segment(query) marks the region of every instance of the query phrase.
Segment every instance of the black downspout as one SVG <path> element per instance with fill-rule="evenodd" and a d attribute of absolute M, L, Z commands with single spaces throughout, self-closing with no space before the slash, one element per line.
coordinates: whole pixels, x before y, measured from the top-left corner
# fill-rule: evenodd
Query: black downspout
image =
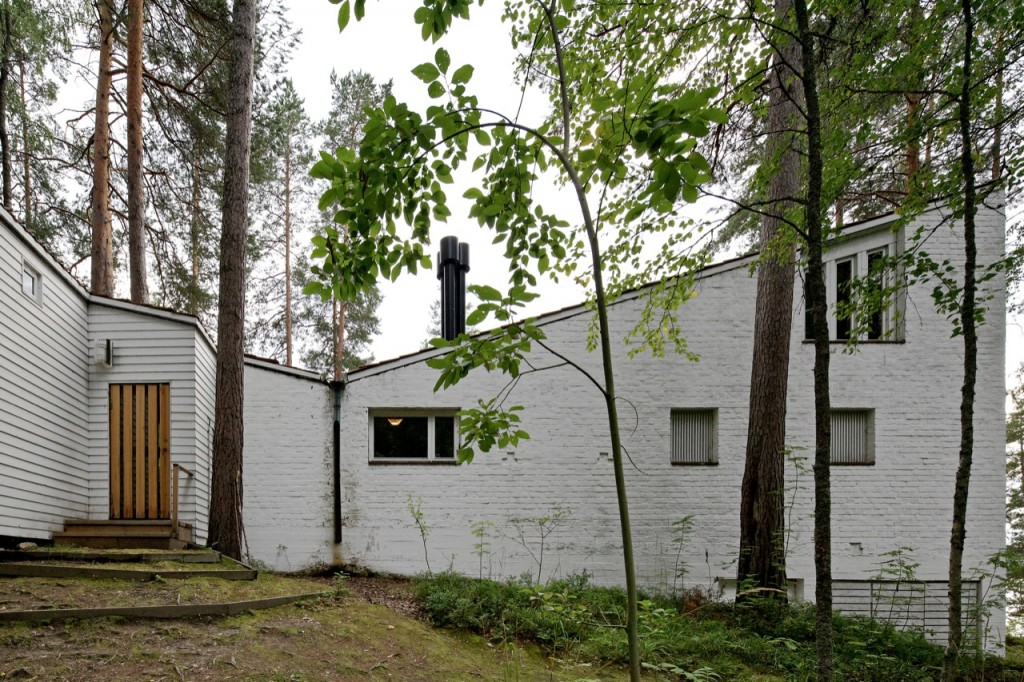
<path fill-rule="evenodd" d="M 334 400 L 333 405 L 333 465 L 332 469 L 333 503 L 333 540 L 335 545 L 340 545 L 342 541 L 342 503 L 341 483 L 340 430 L 340 401 L 343 381 L 333 381 L 329 383 L 333 391 Z"/>

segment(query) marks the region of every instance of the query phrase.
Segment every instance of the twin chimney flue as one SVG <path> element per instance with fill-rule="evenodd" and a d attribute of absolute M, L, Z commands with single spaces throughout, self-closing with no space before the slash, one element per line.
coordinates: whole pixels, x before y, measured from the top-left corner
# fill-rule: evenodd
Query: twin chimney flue
<path fill-rule="evenodd" d="M 469 259 L 469 244 L 459 242 L 456 236 L 447 236 L 442 239 L 438 256 L 437 277 L 441 282 L 441 334 L 443 338 L 450 341 L 465 331 L 465 310 L 466 306 L 465 273 L 470 270 Z"/>

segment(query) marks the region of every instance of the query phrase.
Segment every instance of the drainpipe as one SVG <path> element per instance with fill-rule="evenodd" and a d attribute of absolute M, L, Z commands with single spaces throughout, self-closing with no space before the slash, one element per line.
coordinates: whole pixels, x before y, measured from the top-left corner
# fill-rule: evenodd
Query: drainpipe
<path fill-rule="evenodd" d="M 343 381 L 337 380 L 329 382 L 333 392 L 333 464 L 332 468 L 333 504 L 333 535 L 335 563 L 340 563 L 342 536 L 341 474 L 340 437 L 341 393 L 344 385 Z"/>

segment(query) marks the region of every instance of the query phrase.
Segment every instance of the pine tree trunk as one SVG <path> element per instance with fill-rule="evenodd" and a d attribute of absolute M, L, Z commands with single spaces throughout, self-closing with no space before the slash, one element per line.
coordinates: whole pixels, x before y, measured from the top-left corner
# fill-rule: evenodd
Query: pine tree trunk
<path fill-rule="evenodd" d="M 948 639 L 944 657 L 942 679 L 946 682 L 955 680 L 962 640 L 962 564 L 966 533 L 966 517 L 973 453 L 974 434 L 973 426 L 977 361 L 977 333 L 975 321 L 976 271 L 977 252 L 975 237 L 975 222 L 976 194 L 971 123 L 972 110 L 970 89 L 973 57 L 974 23 L 972 0 L 961 0 L 964 35 L 962 82 L 958 113 L 961 142 L 961 159 L 964 187 L 964 209 L 963 221 L 965 254 L 963 286 L 959 313 L 964 349 L 964 369 L 960 408 L 961 434 L 958 465 L 955 482 L 949 558 L 948 615 Z"/>
<path fill-rule="evenodd" d="M 144 9 L 144 0 L 128 0 L 128 11 L 127 112 L 127 148 L 128 222 L 130 284 L 131 302 L 144 304 L 148 302 L 145 238 L 145 197 L 143 169 L 142 94 L 142 60 Z"/>
<path fill-rule="evenodd" d="M 830 356 L 823 260 L 825 241 L 822 220 L 822 197 L 823 169 L 820 108 L 817 79 L 817 64 L 814 48 L 814 37 L 809 28 L 807 0 L 793 0 L 801 49 L 802 81 L 806 115 L 808 174 L 804 224 L 808 240 L 808 268 L 807 297 L 811 306 L 815 356 L 813 374 L 815 415 L 814 498 L 815 627 L 818 682 L 831 682 L 834 670 L 833 653 L 831 544 L 831 483 L 830 479 L 831 417 L 829 372 Z"/>
<path fill-rule="evenodd" d="M 191 165 L 191 207 L 189 245 L 191 257 L 191 273 L 189 299 L 189 310 L 192 315 L 197 316 L 200 310 L 201 289 L 200 284 L 200 270 L 201 226 L 202 212 L 200 204 L 201 196 L 199 157 L 198 149 L 195 150 Z"/>
<path fill-rule="evenodd" d="M 773 59 L 768 120 L 768 163 L 776 164 L 770 183 L 767 209 L 761 223 L 761 257 L 758 272 L 746 459 L 742 487 L 740 522 L 741 527 L 738 578 L 740 585 L 761 588 L 749 596 L 760 599 L 766 596 L 783 602 L 787 600 L 784 506 L 785 431 L 795 266 L 793 240 L 786 238 L 782 217 L 792 218 L 793 199 L 800 190 L 799 160 L 792 136 L 798 118 L 796 76 L 786 64 L 799 64 L 799 46 L 792 40 L 784 46 L 784 54 Z M 784 24 L 792 8 L 790 0 L 776 0 L 775 15 Z M 745 601 L 749 595 L 739 589 L 736 601 Z"/>
<path fill-rule="evenodd" d="M 234 0 L 230 48 L 230 84 L 226 136 L 220 275 L 216 396 L 216 422 L 213 447 L 213 467 L 209 535 L 209 544 L 232 558 L 240 559 L 242 554 L 243 522 L 243 492 L 242 488 L 244 360 L 243 341 L 244 327 L 246 231 L 248 216 L 248 189 L 251 143 L 252 98 L 256 16 L 255 0 Z"/>
<path fill-rule="evenodd" d="M 4 0 L 0 10 L 3 15 L 3 28 L 4 34 L 0 59 L 0 157 L 2 157 L 2 199 L 4 208 L 10 213 L 13 207 L 12 200 L 12 154 L 8 119 L 10 78 L 12 66 L 12 21 L 9 0 Z"/>
<path fill-rule="evenodd" d="M 113 30 L 113 0 L 98 0 L 99 24 L 99 58 L 97 82 L 95 115 L 96 119 L 93 143 L 94 167 L 91 201 L 92 240 L 91 257 L 91 290 L 94 294 L 110 297 L 114 295 L 112 228 L 109 204 L 109 150 L 110 144 L 109 105 L 111 85 L 111 73 Z"/>
<path fill-rule="evenodd" d="M 28 129 L 28 117 L 26 112 L 22 117 L 21 126 L 23 154 L 24 190 L 24 223 L 27 230 L 32 233 L 32 185 Z M 25 66 L 23 57 L 19 63 L 21 102 L 26 103 L 25 80 Z"/>
<path fill-rule="evenodd" d="M 292 142 L 290 135 L 286 138 L 285 160 L 284 193 L 285 229 L 284 240 L 285 262 L 285 316 L 286 365 L 293 366 L 292 304 L 291 273 L 291 165 Z"/>

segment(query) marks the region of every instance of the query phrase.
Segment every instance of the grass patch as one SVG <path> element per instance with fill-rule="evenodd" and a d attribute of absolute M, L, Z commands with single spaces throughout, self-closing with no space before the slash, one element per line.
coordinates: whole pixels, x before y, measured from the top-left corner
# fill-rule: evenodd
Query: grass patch
<path fill-rule="evenodd" d="M 625 596 L 621 590 L 596 588 L 579 576 L 537 587 L 526 581 L 493 582 L 444 573 L 416 580 L 416 597 L 433 624 L 466 629 L 500 641 L 533 641 L 551 655 L 578 663 L 621 666 L 626 663 Z M 638 616 L 643 666 L 659 679 L 714 680 L 811 680 L 815 679 L 814 618 L 813 607 L 804 603 L 771 612 L 770 617 L 691 595 L 679 601 L 657 596 L 642 598 Z M 943 649 L 926 641 L 920 633 L 901 632 L 874 620 L 834 616 L 836 679 L 848 682 L 926 682 L 939 679 Z M 1023 645 L 1007 660 L 979 655 L 964 657 L 960 678 L 967 682 L 1021 680 Z M 683 603 L 692 612 L 682 613 Z"/>

